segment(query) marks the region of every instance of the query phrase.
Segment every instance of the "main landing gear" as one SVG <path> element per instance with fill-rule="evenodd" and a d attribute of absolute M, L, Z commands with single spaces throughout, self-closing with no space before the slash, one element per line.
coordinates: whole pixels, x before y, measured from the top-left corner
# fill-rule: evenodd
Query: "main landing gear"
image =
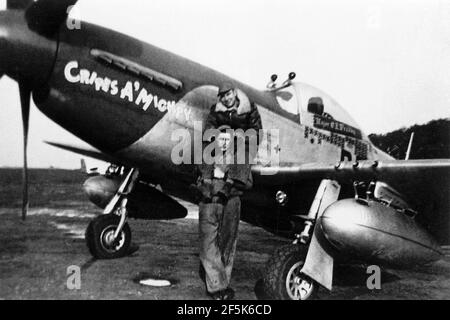
<path fill-rule="evenodd" d="M 266 292 L 270 298 L 278 300 L 306 300 L 314 298 L 317 292 L 318 286 L 314 281 L 307 276 L 301 273 L 304 264 L 306 259 L 307 247 L 303 245 L 289 244 L 277 249 L 267 263 L 264 278 L 264 284 Z"/>
<path fill-rule="evenodd" d="M 100 259 L 113 259 L 122 257 L 127 255 L 129 251 L 131 242 L 131 231 L 127 221 L 128 215 L 126 206 L 128 201 L 127 196 L 133 189 L 138 177 L 139 173 L 137 169 L 131 169 L 121 184 L 117 192 L 104 210 L 103 215 L 98 216 L 93 220 L 89 224 L 85 234 L 86 243 L 89 250 L 93 257 Z"/>
<path fill-rule="evenodd" d="M 266 296 L 272 299 L 279 300 L 306 300 L 313 299 L 316 295 L 320 285 L 318 285 L 331 282 L 333 263 L 332 257 L 325 253 L 318 243 L 314 231 L 316 222 L 326 208 L 338 199 L 340 187 L 337 182 L 330 180 L 322 180 L 307 216 L 296 215 L 293 221 L 297 228 L 294 243 L 278 248 L 267 262 L 264 272 L 263 281 L 263 286 Z"/>

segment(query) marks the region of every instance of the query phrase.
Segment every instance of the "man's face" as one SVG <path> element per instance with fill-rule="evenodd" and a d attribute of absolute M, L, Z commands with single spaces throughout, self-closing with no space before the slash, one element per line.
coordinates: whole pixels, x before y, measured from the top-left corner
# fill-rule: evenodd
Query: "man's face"
<path fill-rule="evenodd" d="M 228 149 L 231 143 L 231 134 L 226 132 L 224 132 L 219 134 L 217 140 L 218 146 L 224 153 Z"/>
<path fill-rule="evenodd" d="M 222 95 L 220 98 L 220 100 L 224 106 L 225 105 L 228 108 L 230 108 L 234 106 L 237 98 L 235 90 L 233 89 L 234 90 L 230 90 Z"/>

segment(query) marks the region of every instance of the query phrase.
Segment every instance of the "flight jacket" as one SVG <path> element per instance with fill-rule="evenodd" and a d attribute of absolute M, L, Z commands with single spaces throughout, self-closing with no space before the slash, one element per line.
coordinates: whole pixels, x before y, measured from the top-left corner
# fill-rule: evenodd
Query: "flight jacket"
<path fill-rule="evenodd" d="M 237 89 L 237 97 L 239 104 L 237 108 L 228 108 L 220 102 L 212 106 L 208 117 L 206 121 L 205 130 L 209 129 L 218 128 L 221 126 L 226 125 L 230 126 L 233 130 L 241 129 L 245 131 L 249 129 L 253 129 L 257 132 L 262 129 L 262 124 L 259 112 L 256 107 L 241 90 Z"/>

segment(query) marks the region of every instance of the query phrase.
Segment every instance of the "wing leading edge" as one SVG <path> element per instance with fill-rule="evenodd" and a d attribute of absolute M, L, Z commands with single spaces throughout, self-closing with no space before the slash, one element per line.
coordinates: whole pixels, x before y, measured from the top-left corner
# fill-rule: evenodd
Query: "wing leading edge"
<path fill-rule="evenodd" d="M 117 159 L 102 152 L 97 149 L 93 148 L 89 148 L 77 146 L 68 145 L 60 143 L 44 141 L 45 143 L 58 148 L 75 153 L 89 157 L 95 159 L 111 163 L 120 164 L 118 160 L 119 159 Z"/>
<path fill-rule="evenodd" d="M 304 164 L 299 165 L 295 164 L 289 164 L 272 167 L 256 166 L 252 168 L 252 172 L 257 178 L 260 183 L 267 184 L 277 184 L 301 182 L 306 179 L 333 179 L 339 181 L 346 180 L 364 180 L 373 179 L 386 181 L 402 179 L 407 175 L 408 179 L 421 177 L 425 174 L 429 174 L 441 176 L 444 175 L 450 176 L 450 159 L 434 159 L 430 160 L 398 160 L 376 161 L 339 162 L 335 164 L 318 163 Z"/>
<path fill-rule="evenodd" d="M 418 211 L 417 221 L 429 230 L 441 244 L 450 244 L 450 159 L 432 159 L 428 160 L 398 160 L 376 161 L 342 162 L 335 164 L 304 164 L 300 165 L 294 164 L 281 165 L 277 167 L 269 167 L 255 166 L 252 170 L 254 176 L 255 184 L 271 185 L 300 184 L 308 180 L 332 179 L 344 184 L 350 184 L 354 181 L 381 181 L 388 184 L 402 195 L 414 209 Z"/>

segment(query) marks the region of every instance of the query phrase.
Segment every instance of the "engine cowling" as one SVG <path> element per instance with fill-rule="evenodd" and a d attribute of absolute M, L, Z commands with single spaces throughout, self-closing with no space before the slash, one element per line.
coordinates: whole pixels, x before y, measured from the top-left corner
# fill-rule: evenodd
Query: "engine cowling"
<path fill-rule="evenodd" d="M 344 199 L 329 206 L 319 219 L 319 230 L 335 249 L 349 257 L 380 264 L 400 267 L 415 264 L 424 264 L 438 260 L 442 257 L 438 244 L 424 229 L 417 224 L 414 218 L 382 203 L 375 200 L 361 202 L 354 199 Z"/>
<path fill-rule="evenodd" d="M 151 220 L 163 220 L 178 219 L 186 217 L 188 212 L 186 208 L 170 197 L 153 187 L 142 182 L 137 182 L 128 197 L 127 209 L 131 218 Z M 121 176 L 109 176 L 99 175 L 87 179 L 83 185 L 83 187 L 91 202 L 104 209 L 116 193 L 122 181 Z"/>

